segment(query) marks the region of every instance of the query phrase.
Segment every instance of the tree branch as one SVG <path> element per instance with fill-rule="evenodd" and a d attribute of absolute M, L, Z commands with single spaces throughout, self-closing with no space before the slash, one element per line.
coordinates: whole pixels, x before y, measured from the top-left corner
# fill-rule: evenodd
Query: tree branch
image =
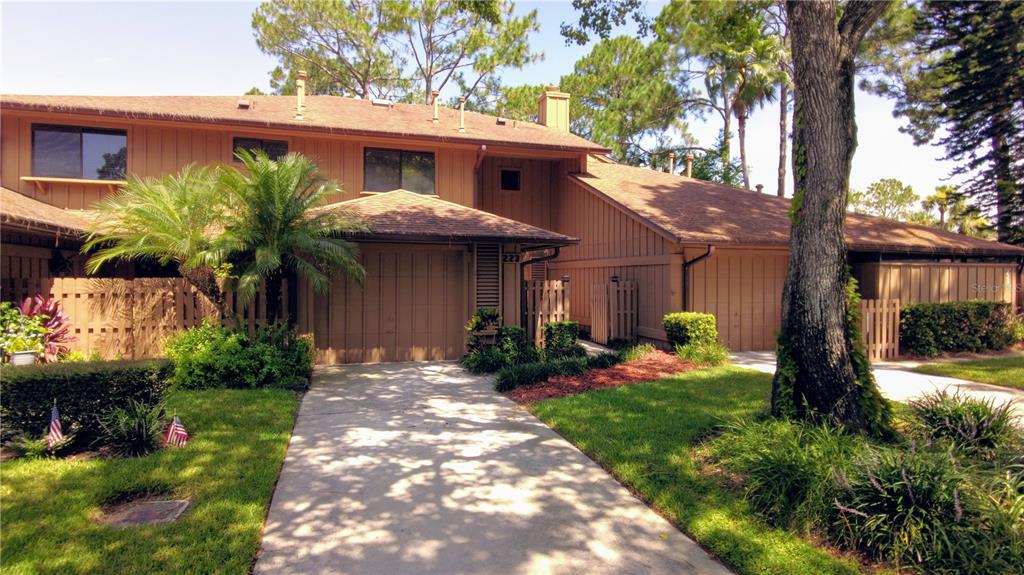
<path fill-rule="evenodd" d="M 891 0 L 849 0 L 845 5 L 838 25 L 838 29 L 845 47 L 852 53 L 873 24 L 877 21 L 891 4 Z"/>

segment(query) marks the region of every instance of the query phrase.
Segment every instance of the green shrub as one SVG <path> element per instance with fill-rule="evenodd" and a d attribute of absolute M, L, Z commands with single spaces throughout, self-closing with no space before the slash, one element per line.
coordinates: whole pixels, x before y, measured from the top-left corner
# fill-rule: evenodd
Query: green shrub
<path fill-rule="evenodd" d="M 543 327 L 544 335 L 544 359 L 548 361 L 584 356 L 586 353 L 583 347 L 578 344 L 579 330 L 579 323 L 574 321 L 547 322 Z"/>
<path fill-rule="evenodd" d="M 151 405 L 130 400 L 126 406 L 112 409 L 101 416 L 98 421 L 100 429 L 98 443 L 110 448 L 114 454 L 128 457 L 141 456 L 157 450 L 160 446 L 162 429 L 165 416 L 163 404 Z"/>
<path fill-rule="evenodd" d="M 711 443 L 712 452 L 725 467 L 743 476 L 745 496 L 753 509 L 771 524 L 806 530 L 823 523 L 831 513 L 834 495 L 833 473 L 844 468 L 865 446 L 863 439 L 846 433 L 840 428 L 827 426 L 813 426 L 785 420 L 769 420 L 756 422 L 737 422 L 726 426 L 724 433 Z"/>
<path fill-rule="evenodd" d="M 1024 343 L 1024 315 L 1013 320 L 1010 327 L 1010 334 L 1011 344 L 1017 344 Z"/>
<path fill-rule="evenodd" d="M 992 399 L 984 400 L 963 396 L 958 393 L 950 394 L 945 390 L 930 393 L 910 402 L 910 407 L 925 435 L 930 438 L 948 440 L 961 450 L 973 455 L 989 456 L 996 450 L 1005 446 L 1017 437 L 1018 433 L 1014 425 L 1015 417 L 1012 411 L 1012 401 L 997 407 Z"/>
<path fill-rule="evenodd" d="M 172 370 L 170 362 L 163 360 L 55 363 L 18 367 L 5 367 L 0 382 L 0 411 L 5 427 L 27 433 L 39 433 L 47 430 L 52 406 L 56 400 L 64 431 L 85 436 L 94 431 L 97 416 L 113 408 L 126 407 L 131 400 L 151 405 L 161 401 L 167 389 Z"/>
<path fill-rule="evenodd" d="M 902 347 L 911 354 L 930 357 L 946 352 L 974 352 L 1003 349 L 1012 343 L 1013 335 L 1011 328 L 1012 317 L 1009 304 L 1000 302 L 974 301 L 914 304 L 901 307 L 900 339 Z"/>
<path fill-rule="evenodd" d="M 497 375 L 495 383 L 495 390 L 499 392 L 505 392 L 519 387 L 531 385 L 545 381 L 549 378 L 558 375 L 573 376 L 582 374 L 591 369 L 604 369 L 622 362 L 622 352 L 616 353 L 605 353 L 590 357 L 578 357 L 509 366 L 500 370 Z"/>
<path fill-rule="evenodd" d="M 228 387 L 237 388 L 271 387 L 289 389 L 304 389 L 308 384 L 313 361 L 314 348 L 309 339 L 299 335 L 284 323 L 257 328 L 251 336 L 229 328 L 207 324 L 182 331 L 169 339 L 164 351 L 174 364 L 174 383 L 182 388 L 191 389 Z"/>
<path fill-rule="evenodd" d="M 631 346 L 629 346 L 619 350 L 622 362 L 632 361 L 643 357 L 657 350 L 654 345 L 649 343 L 644 343 Z"/>
<path fill-rule="evenodd" d="M 718 337 L 717 326 L 715 316 L 707 313 L 691 312 L 673 312 L 664 316 L 663 323 L 669 343 L 674 347 L 692 343 L 697 344 L 712 344 L 717 343 Z"/>
<path fill-rule="evenodd" d="M 507 365 L 505 356 L 496 346 L 488 346 L 486 347 L 479 347 L 469 352 L 462 360 L 462 364 L 469 372 L 477 374 L 484 373 L 494 373 Z"/>
<path fill-rule="evenodd" d="M 538 349 L 529 343 L 525 329 L 518 326 L 503 326 L 497 329 L 496 346 L 503 356 L 505 365 L 515 365 L 540 361 L 540 353 Z"/>
<path fill-rule="evenodd" d="M 55 444 L 52 450 L 48 444 L 48 438 L 47 434 L 36 435 L 25 433 L 15 438 L 10 445 L 12 449 L 18 456 L 32 459 L 46 457 L 52 454 L 56 455 L 60 455 L 67 451 L 75 442 L 75 437 L 72 435 L 65 434 L 63 440 Z"/>
<path fill-rule="evenodd" d="M 710 343 L 691 343 L 684 345 L 680 345 L 675 348 L 676 353 L 682 360 L 687 361 L 699 366 L 708 367 L 723 365 L 729 362 L 729 352 L 726 347 L 716 342 Z"/>
<path fill-rule="evenodd" d="M 928 566 L 950 555 L 951 545 L 958 533 L 969 527 L 971 518 L 965 506 L 965 479 L 961 469 L 950 454 L 911 449 L 872 449 L 851 464 L 847 473 L 840 474 L 836 482 L 836 513 L 831 526 L 832 537 L 841 546 L 858 550 L 873 560 L 885 560 L 901 565 Z"/>

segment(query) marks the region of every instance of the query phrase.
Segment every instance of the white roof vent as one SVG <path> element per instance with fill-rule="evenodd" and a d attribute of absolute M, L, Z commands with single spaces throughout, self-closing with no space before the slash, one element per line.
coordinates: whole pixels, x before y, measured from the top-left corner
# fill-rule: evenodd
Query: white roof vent
<path fill-rule="evenodd" d="M 246 110 L 252 108 L 252 101 L 245 99 L 239 99 L 237 102 L 237 108 L 242 110 Z"/>
<path fill-rule="evenodd" d="M 390 100 L 386 99 L 378 98 L 372 98 L 371 102 L 373 106 L 386 107 L 390 109 L 394 106 L 394 102 Z"/>

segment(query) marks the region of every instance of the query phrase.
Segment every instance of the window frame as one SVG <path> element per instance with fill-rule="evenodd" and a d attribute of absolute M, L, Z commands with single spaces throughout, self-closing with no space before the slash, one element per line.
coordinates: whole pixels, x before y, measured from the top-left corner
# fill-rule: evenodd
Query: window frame
<path fill-rule="evenodd" d="M 241 134 L 231 134 L 230 153 L 231 161 L 236 164 L 241 163 L 235 154 L 238 146 L 235 146 L 235 141 L 239 139 L 252 140 L 260 141 L 261 145 L 260 150 L 266 152 L 263 146 L 264 143 L 269 142 L 284 143 L 286 152 L 277 158 L 271 157 L 272 161 L 292 152 L 292 142 L 290 138 L 280 138 L 256 136 Z M 246 149 L 251 151 L 251 147 Z"/>
<path fill-rule="evenodd" d="M 503 192 L 522 192 L 522 168 L 516 167 L 499 167 L 499 190 Z M 506 188 L 504 184 L 504 172 L 515 172 L 517 175 L 518 188 Z"/>
<path fill-rule="evenodd" d="M 30 177 L 94 181 L 99 182 L 117 182 L 124 181 L 129 171 L 129 130 L 125 128 L 113 128 L 74 124 L 58 124 L 42 122 L 30 124 Z M 56 176 L 37 173 L 36 160 L 37 156 L 36 143 L 37 129 L 72 133 L 78 135 L 79 155 L 78 175 L 73 177 L 67 176 Z M 123 177 L 119 179 L 108 179 L 85 175 L 86 156 L 84 152 L 84 137 L 86 133 L 98 135 L 113 136 L 123 136 L 125 153 L 125 172 Z"/>
<path fill-rule="evenodd" d="M 399 181 L 399 189 L 404 189 L 413 193 L 428 196 L 438 196 L 437 189 L 437 152 L 434 150 L 424 150 L 381 147 L 366 145 L 362 147 L 362 159 L 363 167 L 361 192 L 370 194 L 381 193 L 386 193 L 393 190 L 380 191 L 367 189 L 367 174 L 368 164 L 366 160 L 367 152 L 372 151 L 397 153 L 399 157 L 398 167 Z M 403 175 L 404 162 L 404 158 L 406 154 L 430 155 L 433 161 L 433 189 L 432 193 L 423 193 L 412 190 L 405 187 L 402 179 Z"/>

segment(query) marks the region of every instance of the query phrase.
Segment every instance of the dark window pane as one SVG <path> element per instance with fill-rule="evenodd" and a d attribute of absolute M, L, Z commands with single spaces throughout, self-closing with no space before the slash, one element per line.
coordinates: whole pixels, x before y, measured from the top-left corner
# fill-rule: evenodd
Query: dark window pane
<path fill-rule="evenodd" d="M 32 153 L 32 174 L 36 176 L 51 177 L 82 178 L 82 157 L 81 134 L 79 129 L 54 126 L 34 126 L 33 130 Z"/>
<path fill-rule="evenodd" d="M 288 145 L 287 141 L 271 140 L 266 140 L 255 138 L 237 137 L 233 139 L 233 150 L 237 152 L 240 148 L 251 152 L 262 151 L 266 153 L 270 159 L 276 160 L 288 153 Z M 238 161 L 236 157 L 234 161 Z"/>
<path fill-rule="evenodd" d="M 125 133 L 84 131 L 82 135 L 82 165 L 83 177 L 92 179 L 117 180 L 124 180 L 127 169 L 127 138 Z"/>
<path fill-rule="evenodd" d="M 433 153 L 423 153 L 403 152 L 402 157 L 402 188 L 414 192 L 424 194 L 434 194 L 435 170 Z"/>
<path fill-rule="evenodd" d="M 287 141 L 267 140 L 262 141 L 262 149 L 271 159 L 275 160 L 279 159 L 288 153 L 288 145 Z"/>
<path fill-rule="evenodd" d="M 364 183 L 363 187 L 365 191 L 385 192 L 394 190 L 402 187 L 401 174 L 401 153 L 397 151 L 367 148 L 364 154 Z"/>
<path fill-rule="evenodd" d="M 521 173 L 519 170 L 507 169 L 501 169 L 501 190 L 510 191 L 520 191 L 521 187 Z"/>

